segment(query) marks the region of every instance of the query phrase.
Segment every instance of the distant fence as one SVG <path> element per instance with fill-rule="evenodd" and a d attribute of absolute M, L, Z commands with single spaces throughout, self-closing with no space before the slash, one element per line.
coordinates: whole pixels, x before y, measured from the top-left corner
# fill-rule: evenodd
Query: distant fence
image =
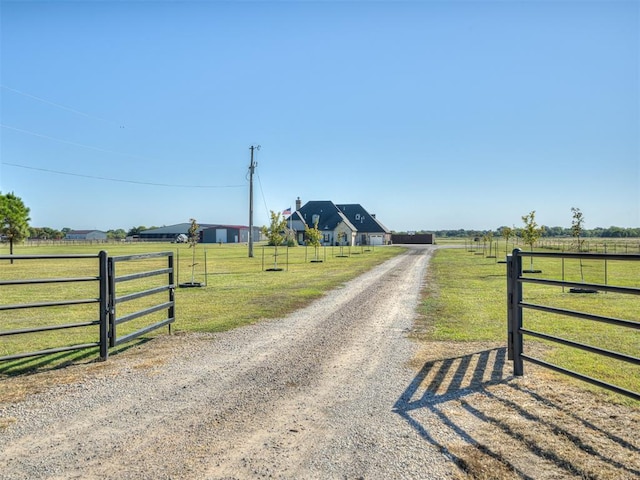
<path fill-rule="evenodd" d="M 618 360 L 631 365 L 640 365 L 640 358 L 630 355 L 574 341 L 523 327 L 523 310 L 532 310 L 544 312 L 554 315 L 577 318 L 585 321 L 600 322 L 633 330 L 640 330 L 640 322 L 586 312 L 554 307 L 549 305 L 534 304 L 523 300 L 523 293 L 525 284 L 557 286 L 572 289 L 578 293 L 593 292 L 613 292 L 625 295 L 640 295 L 640 288 L 616 285 L 566 281 L 563 279 L 535 278 L 523 275 L 522 257 L 546 257 L 560 259 L 563 263 L 563 278 L 564 276 L 564 259 L 594 260 L 613 261 L 636 262 L 640 261 L 640 254 L 557 253 L 541 252 L 524 252 L 517 248 L 507 258 L 508 350 L 508 358 L 513 361 L 515 376 L 524 375 L 524 360 L 632 398 L 640 401 L 640 393 L 628 390 L 601 380 L 543 361 L 524 352 L 524 337 L 528 336 Z"/>
<path fill-rule="evenodd" d="M 391 234 L 391 240 L 393 244 L 435 244 L 435 238 L 434 234 L 417 234 L 413 235 L 397 234 Z"/>
<path fill-rule="evenodd" d="M 580 250 L 583 252 L 592 253 L 615 253 L 631 254 L 636 253 L 640 254 L 640 240 L 633 238 L 625 239 L 581 238 Z M 558 250 L 562 252 L 576 250 L 576 239 L 564 239 L 542 238 L 536 244 L 537 247 L 543 248 L 549 250 Z"/>
<path fill-rule="evenodd" d="M 44 287 L 37 292 L 39 297 L 51 297 L 45 301 L 4 304 L 0 303 L 0 321 L 2 312 L 24 311 L 26 312 L 43 311 L 34 318 L 24 314 L 25 319 L 12 324 L 23 323 L 27 326 L 0 331 L 0 338 L 31 335 L 44 332 L 95 327 L 94 341 L 70 344 L 27 351 L 14 352 L 0 357 L 0 362 L 69 351 L 98 347 L 100 359 L 107 360 L 110 347 L 115 347 L 158 328 L 171 325 L 175 320 L 175 313 L 173 252 L 166 252 L 114 257 L 109 257 L 106 251 L 102 251 L 98 254 L 52 255 L 0 255 L 0 263 L 6 261 L 14 262 L 50 260 L 57 260 L 67 263 L 79 260 L 96 259 L 96 265 L 87 267 L 91 269 L 88 276 L 40 278 L 4 278 L 0 280 L 0 290 L 11 288 L 30 288 L 35 285 Z M 55 307 L 70 308 L 75 305 L 90 305 L 95 304 L 95 316 L 73 322 L 49 324 L 46 309 Z M 115 264 L 130 261 L 167 257 L 167 268 L 131 272 L 126 275 L 117 276 Z M 156 303 L 118 318 L 116 305 L 164 292 L 168 293 L 167 301 Z M 135 286 L 125 294 L 119 294 L 116 290 L 116 284 L 155 276 L 166 276 L 165 284 L 148 289 L 143 289 Z M 117 327 L 122 324 L 160 311 L 166 311 L 166 317 L 161 320 L 141 326 L 124 336 L 117 337 Z M 77 285 L 93 283 L 98 285 L 96 297 L 72 298 Z M 46 287 L 53 287 L 57 285 L 69 285 L 61 292 L 47 291 Z M 32 289 L 25 294 L 31 299 L 36 292 Z M 0 299 L 7 298 L 7 295 L 0 295 Z M 0 322 L 0 328 L 7 322 Z M 16 298 L 24 298 L 24 293 Z M 25 346 L 30 343 L 25 340 Z"/>

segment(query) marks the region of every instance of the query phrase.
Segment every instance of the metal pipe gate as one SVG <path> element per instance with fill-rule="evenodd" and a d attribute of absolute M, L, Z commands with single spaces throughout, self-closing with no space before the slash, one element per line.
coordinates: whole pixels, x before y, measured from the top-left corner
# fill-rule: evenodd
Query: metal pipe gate
<path fill-rule="evenodd" d="M 164 326 L 170 327 L 175 320 L 175 289 L 173 252 L 163 252 L 113 257 L 109 257 L 106 251 L 102 251 L 97 254 L 23 255 L 0 255 L 0 260 L 21 261 L 58 260 L 71 262 L 80 259 L 96 259 L 95 275 L 68 277 L 13 279 L 0 279 L 0 293 L 4 287 L 38 285 L 48 286 L 62 284 L 70 286 L 95 282 L 98 286 L 98 297 L 2 304 L 0 294 L 0 319 L 3 311 L 28 310 L 45 311 L 49 307 L 65 307 L 96 304 L 95 317 L 62 324 L 42 324 L 4 330 L 0 321 L 0 338 L 62 330 L 96 327 L 96 340 L 94 341 L 12 353 L 0 356 L 0 362 L 70 351 L 98 347 L 100 360 L 108 359 L 109 348 L 117 346 Z M 149 271 L 139 271 L 126 275 L 116 276 L 115 263 L 167 257 L 167 267 Z M 119 296 L 116 291 L 116 284 L 132 280 L 161 275 L 167 275 L 167 280 L 164 285 Z M 163 292 L 169 293 L 167 300 L 121 317 L 116 316 L 116 305 Z M 119 325 L 163 310 L 167 312 L 166 318 L 119 337 L 116 332 Z"/>
<path fill-rule="evenodd" d="M 628 390 L 623 388 L 544 361 L 524 353 L 524 337 L 529 336 L 619 360 L 634 365 L 640 365 L 640 357 L 625 354 L 535 331 L 523 327 L 523 310 L 533 310 L 585 320 L 605 323 L 635 330 L 640 330 L 640 322 L 583 312 L 530 303 L 523 300 L 523 286 L 527 284 L 548 285 L 617 293 L 628 295 L 640 295 L 640 288 L 580 282 L 571 282 L 558 279 L 546 279 L 523 276 L 522 257 L 545 257 L 563 259 L 575 259 L 640 261 L 640 255 L 631 254 L 566 253 L 526 252 L 516 248 L 507 258 L 507 289 L 508 359 L 513 361 L 515 376 L 524 375 L 524 360 L 635 399 L 640 401 L 640 393 Z"/>

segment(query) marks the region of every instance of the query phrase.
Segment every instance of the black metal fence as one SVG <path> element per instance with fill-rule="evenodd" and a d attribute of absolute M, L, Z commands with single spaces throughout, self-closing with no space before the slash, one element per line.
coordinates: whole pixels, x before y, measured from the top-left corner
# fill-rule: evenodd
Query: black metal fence
<path fill-rule="evenodd" d="M 549 363 L 524 352 L 524 336 L 534 337 L 553 343 L 615 359 L 630 365 L 640 365 L 639 357 L 579 342 L 523 327 L 523 311 L 528 310 L 543 312 L 557 316 L 572 317 L 587 321 L 597 322 L 632 330 L 640 330 L 640 322 L 634 320 L 617 318 L 609 316 L 546 305 L 532 303 L 524 300 L 525 284 L 535 285 L 558 286 L 576 293 L 584 293 L 611 292 L 624 295 L 640 295 L 640 288 L 633 286 L 623 286 L 604 283 L 593 283 L 570 281 L 564 280 L 564 260 L 569 259 L 580 260 L 603 260 L 605 270 L 608 261 L 640 262 L 640 254 L 568 253 L 526 252 L 516 249 L 507 258 L 508 349 L 508 358 L 513 361 L 515 376 L 524 375 L 524 360 L 635 399 L 640 401 L 640 394 L 598 379 Z M 561 278 L 538 278 L 523 274 L 523 257 L 545 257 L 559 259 L 562 263 Z M 531 272 L 542 272 L 539 270 L 527 270 Z"/>
<path fill-rule="evenodd" d="M 112 257 L 108 257 L 109 297 L 109 305 L 110 347 L 115 347 L 161 327 L 168 326 L 170 332 L 171 325 L 175 320 L 175 296 L 174 263 L 173 252 L 154 253 Z M 116 265 L 125 262 L 132 262 L 163 257 L 167 258 L 167 268 L 144 271 L 140 271 L 118 276 L 116 270 Z M 168 281 L 161 285 L 148 289 L 135 291 L 131 293 L 119 295 L 117 286 L 126 282 L 130 282 L 140 279 L 168 275 Z M 118 317 L 117 312 L 117 306 L 129 302 L 163 293 L 168 293 L 167 301 L 154 304 Z M 142 327 L 118 338 L 118 326 L 142 317 L 163 311 L 167 312 L 166 318 Z"/>
<path fill-rule="evenodd" d="M 115 257 L 109 257 L 105 250 L 95 254 L 25 255 L 0 255 L 0 262 L 9 261 L 13 263 L 52 260 L 64 262 L 65 266 L 75 261 L 84 261 L 82 268 L 90 275 L 70 277 L 53 276 L 46 278 L 0 278 L 0 338 L 23 336 L 26 340 L 19 345 L 30 345 L 26 336 L 46 332 L 95 327 L 95 334 L 91 334 L 92 341 L 73 344 L 73 336 L 69 335 L 68 344 L 34 349 L 25 348 L 21 351 L 13 351 L 0 357 L 0 361 L 5 361 L 98 347 L 100 359 L 108 359 L 109 348 L 117 346 L 164 326 L 169 326 L 175 321 L 174 272 L 173 252 L 165 252 Z M 72 322 L 61 323 L 52 321 L 46 309 L 57 308 L 69 309 L 78 305 L 96 305 L 91 314 L 83 311 L 81 315 L 93 316 Z M 116 264 L 167 257 L 167 268 L 148 270 L 141 270 L 135 266 L 125 275 L 116 276 Z M 118 337 L 117 332 L 119 325 L 162 311 L 166 312 L 164 318 L 148 323 L 140 322 L 125 335 Z M 162 284 L 151 288 L 135 285 L 125 293 L 118 292 L 116 285 L 150 277 L 159 277 Z M 116 305 L 148 297 L 148 303 L 142 308 L 117 317 Z M 93 297 L 72 298 L 80 289 L 79 284 L 97 284 L 97 295 Z M 32 289 L 16 295 L 20 303 L 3 303 L 2 300 L 13 296 L 1 292 L 10 288 Z M 2 313 L 14 311 L 30 312 L 14 319 L 11 323 L 2 321 Z M 157 294 L 168 293 L 167 301 L 157 301 Z M 65 285 L 57 292 L 46 290 L 57 285 Z M 25 298 L 31 300 L 36 296 L 44 301 L 21 301 Z M 93 259 L 97 260 L 95 265 L 85 264 Z M 62 270 L 74 270 L 71 265 Z M 37 286 L 37 293 L 31 286 Z M 6 324 L 12 325 L 7 329 Z M 15 328 L 18 323 L 21 327 Z"/>

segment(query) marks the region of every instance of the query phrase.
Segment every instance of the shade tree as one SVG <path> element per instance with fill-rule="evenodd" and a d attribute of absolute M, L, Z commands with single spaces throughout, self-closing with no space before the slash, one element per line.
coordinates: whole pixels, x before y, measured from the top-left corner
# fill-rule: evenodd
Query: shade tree
<path fill-rule="evenodd" d="M 9 243 L 10 254 L 14 254 L 14 245 L 26 239 L 30 235 L 29 218 L 30 209 L 24 203 L 22 199 L 11 192 L 3 195 L 0 191 L 0 238 Z"/>

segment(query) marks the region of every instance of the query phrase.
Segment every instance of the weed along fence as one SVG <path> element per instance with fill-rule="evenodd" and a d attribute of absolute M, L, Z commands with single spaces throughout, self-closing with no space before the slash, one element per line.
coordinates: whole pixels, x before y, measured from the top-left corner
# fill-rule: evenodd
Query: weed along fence
<path fill-rule="evenodd" d="M 526 252 L 516 249 L 507 258 L 508 349 L 508 358 L 513 361 L 515 376 L 523 376 L 525 361 L 559 372 L 640 401 L 640 310 L 640 254 Z M 585 367 L 589 372 L 598 371 L 597 378 L 583 373 Z M 545 361 L 533 355 L 545 351 Z"/>
<path fill-rule="evenodd" d="M 100 358 L 106 360 L 110 349 L 161 327 L 170 326 L 175 320 L 173 252 L 167 252 L 111 257 L 104 250 L 97 254 L 23 255 L 0 255 L 0 361 L 8 361 L 94 348 L 98 348 Z"/>

